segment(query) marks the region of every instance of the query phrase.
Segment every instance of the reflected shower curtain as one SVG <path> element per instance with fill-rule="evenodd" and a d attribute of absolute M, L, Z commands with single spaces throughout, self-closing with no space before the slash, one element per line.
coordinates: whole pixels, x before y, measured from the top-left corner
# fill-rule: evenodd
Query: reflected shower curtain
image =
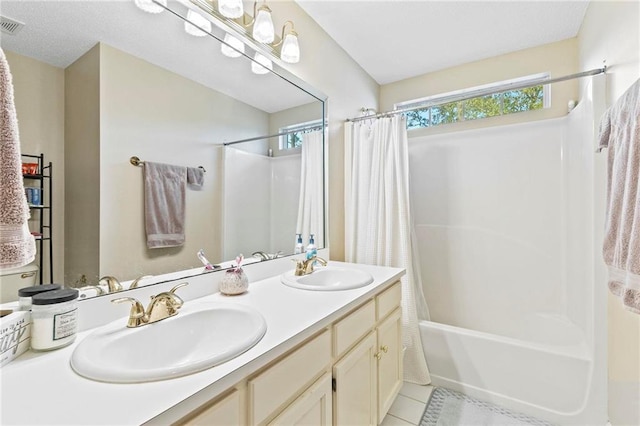
<path fill-rule="evenodd" d="M 302 139 L 300 193 L 297 222 L 296 233 L 301 234 L 305 248 L 309 241 L 310 234 L 314 234 L 316 247 L 324 248 L 324 231 L 323 168 L 323 136 L 322 131 L 315 131 L 302 134 Z"/>
<path fill-rule="evenodd" d="M 419 384 L 430 384 L 430 378 L 422 346 L 418 322 L 419 315 L 426 318 L 428 314 L 420 280 L 419 269 L 414 266 L 414 238 L 410 213 L 408 145 L 405 119 L 400 116 L 391 117 L 345 124 L 345 257 L 348 262 L 362 263 L 406 268 L 406 274 L 402 279 L 402 310 L 403 344 L 406 348 L 404 359 L 404 379 Z"/>

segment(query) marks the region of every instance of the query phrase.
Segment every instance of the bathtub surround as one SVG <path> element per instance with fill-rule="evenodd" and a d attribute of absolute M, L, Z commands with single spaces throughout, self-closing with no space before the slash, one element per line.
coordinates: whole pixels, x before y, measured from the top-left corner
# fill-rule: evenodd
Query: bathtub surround
<path fill-rule="evenodd" d="M 146 161 L 144 167 L 144 189 L 145 227 L 147 239 L 147 249 L 182 246 L 185 240 L 185 191 L 187 179 L 187 171 L 185 167 Z"/>
<path fill-rule="evenodd" d="M 412 138 L 409 142 L 411 190 L 425 292 L 432 320 L 421 322 L 422 340 L 434 385 L 443 387 L 557 424 L 595 425 L 606 423 L 606 361 L 601 352 L 605 339 L 603 299 L 606 295 L 605 284 L 594 277 L 594 266 L 600 259 L 593 248 L 602 244 L 595 237 L 592 219 L 596 201 L 594 161 L 604 154 L 596 154 L 594 129 L 604 108 L 604 86 L 607 76 L 592 77 L 576 107 L 567 117 L 498 127 Z"/>
<path fill-rule="evenodd" d="M 413 267 L 412 237 L 409 192 L 409 166 L 406 123 L 403 117 L 397 115 L 390 118 L 382 118 L 371 121 L 349 122 L 345 124 L 345 248 L 347 261 L 361 263 L 405 268 L 408 272 L 402 279 L 402 304 L 403 344 L 406 348 L 404 359 L 404 379 L 421 385 L 431 383 L 418 326 L 418 315 L 417 300 L 424 300 L 420 283 Z"/>
<path fill-rule="evenodd" d="M 599 139 L 599 149 L 608 148 L 608 194 L 605 233 L 603 248 L 604 259 L 609 268 L 609 288 L 612 293 L 620 298 L 625 308 L 640 315 L 640 201 L 639 197 L 640 183 L 640 79 L 630 87 L 612 107 L 608 109 L 602 118 Z"/>
<path fill-rule="evenodd" d="M 0 189 L 0 207 L 0 269 L 21 267 L 33 261 L 35 257 L 35 241 L 28 228 L 28 221 L 30 214 L 24 190 L 24 183 L 22 177 L 20 139 L 13 92 L 12 77 L 4 52 L 0 49 Z"/>
<path fill-rule="evenodd" d="M 324 216 L 322 212 L 324 211 L 323 172 L 323 136 L 321 130 L 302 134 L 302 157 L 300 181 L 300 194 L 299 198 L 296 234 L 301 234 L 303 242 L 309 241 L 310 235 L 314 234 L 316 247 L 325 247 L 324 242 Z"/>

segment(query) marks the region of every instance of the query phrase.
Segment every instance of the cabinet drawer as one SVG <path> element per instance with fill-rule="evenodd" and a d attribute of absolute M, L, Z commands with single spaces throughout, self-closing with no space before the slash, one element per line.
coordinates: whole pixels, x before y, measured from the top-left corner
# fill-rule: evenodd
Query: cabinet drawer
<path fill-rule="evenodd" d="M 331 333 L 327 330 L 311 340 L 248 382 L 249 398 L 249 423 L 253 425 L 263 424 L 285 403 L 293 399 L 301 391 L 312 383 L 329 365 L 331 361 Z"/>
<path fill-rule="evenodd" d="M 357 341 L 371 330 L 375 323 L 375 305 L 373 300 L 371 300 L 335 324 L 333 328 L 334 338 L 333 353 L 335 357 L 338 357 L 357 342 Z"/>
<path fill-rule="evenodd" d="M 389 288 L 382 293 L 376 297 L 377 311 L 377 320 L 381 320 L 398 307 L 401 303 L 401 283 L 398 281 Z"/>

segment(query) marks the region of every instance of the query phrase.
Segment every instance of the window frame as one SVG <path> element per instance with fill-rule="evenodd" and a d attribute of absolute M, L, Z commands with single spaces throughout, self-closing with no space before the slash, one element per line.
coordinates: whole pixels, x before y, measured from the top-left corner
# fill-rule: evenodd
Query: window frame
<path fill-rule="evenodd" d="M 540 109 L 551 108 L 551 97 L 550 84 L 544 84 L 545 80 L 549 80 L 550 76 L 550 72 L 544 72 L 506 80 L 438 94 L 420 98 L 396 103 L 393 108 L 394 111 L 412 108 L 428 110 L 426 126 L 419 125 L 407 129 L 410 130 L 424 129 L 445 124 L 450 124 L 473 121 L 484 118 L 499 117 L 505 116 L 521 112 L 534 111 Z M 523 89 L 524 88 L 513 89 L 508 86 L 531 83 L 533 87 L 540 85 L 542 86 L 542 108 L 530 109 L 524 111 L 504 112 L 504 93 Z M 488 117 L 465 118 L 464 106 L 467 101 L 500 94 L 500 114 L 493 115 Z M 454 121 L 446 121 L 433 124 L 433 108 L 439 106 L 452 104 L 453 103 L 460 105 L 456 113 L 457 117 Z M 425 108 L 418 108 L 423 105 Z"/>

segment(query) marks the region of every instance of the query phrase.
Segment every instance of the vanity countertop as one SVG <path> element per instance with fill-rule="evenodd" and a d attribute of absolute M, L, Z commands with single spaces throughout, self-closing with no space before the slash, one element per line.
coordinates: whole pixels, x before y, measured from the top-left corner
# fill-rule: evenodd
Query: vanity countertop
<path fill-rule="evenodd" d="M 404 273 L 404 269 L 350 264 L 331 261 L 331 265 L 348 266 L 369 272 L 375 278 L 373 283 L 357 289 L 338 291 L 308 291 L 295 289 L 281 284 L 279 275 L 251 283 L 248 292 L 239 296 L 229 297 L 217 293 L 187 302 L 210 301 L 248 305 L 257 309 L 267 321 L 267 332 L 260 342 L 243 354 L 222 364 L 204 371 L 175 379 L 135 384 L 116 384 L 93 381 L 77 375 L 71 368 L 69 362 L 73 350 L 92 330 L 81 332 L 72 346 L 46 353 L 28 352 L 0 369 L 1 387 L 1 406 L 0 423 L 4 425 L 101 424 L 116 425 L 149 423 L 154 424 L 168 424 L 174 422 L 267 364 L 342 316 L 387 285 L 399 279 Z M 207 279 L 206 275 L 189 280 Z M 122 327 L 126 325 L 126 318 L 122 318 Z"/>

